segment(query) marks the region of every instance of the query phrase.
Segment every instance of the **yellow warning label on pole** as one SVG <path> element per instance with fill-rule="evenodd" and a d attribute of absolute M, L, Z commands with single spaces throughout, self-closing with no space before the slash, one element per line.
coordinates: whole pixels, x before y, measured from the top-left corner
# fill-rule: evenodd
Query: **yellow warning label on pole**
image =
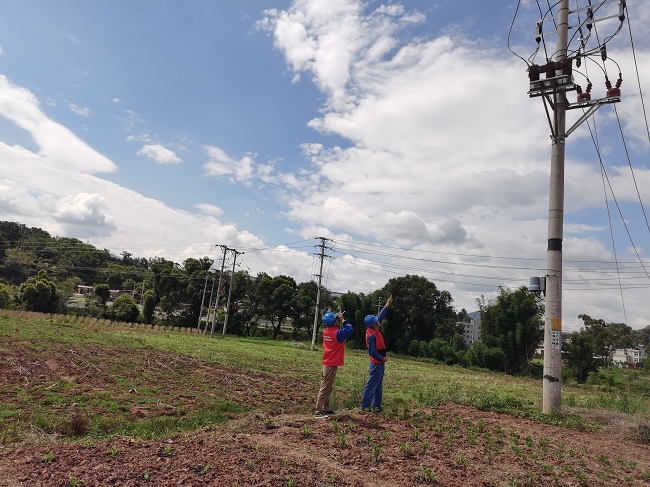
<path fill-rule="evenodd" d="M 557 331 L 561 331 L 562 329 L 562 322 L 561 318 L 552 318 L 552 330 Z"/>

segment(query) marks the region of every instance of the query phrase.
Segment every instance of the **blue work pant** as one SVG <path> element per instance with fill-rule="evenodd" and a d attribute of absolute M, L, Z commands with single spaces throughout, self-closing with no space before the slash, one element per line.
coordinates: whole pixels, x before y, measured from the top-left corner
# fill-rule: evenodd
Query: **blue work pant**
<path fill-rule="evenodd" d="M 376 364 L 371 361 L 369 365 L 369 376 L 363 393 L 362 400 L 361 409 L 366 410 L 371 408 L 381 410 L 383 388 L 382 386 L 385 367 L 385 363 Z"/>

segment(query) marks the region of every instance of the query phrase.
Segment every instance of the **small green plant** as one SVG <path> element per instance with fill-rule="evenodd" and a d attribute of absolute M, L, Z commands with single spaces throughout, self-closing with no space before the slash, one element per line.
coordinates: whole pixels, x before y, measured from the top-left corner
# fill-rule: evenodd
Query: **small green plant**
<path fill-rule="evenodd" d="M 297 485 L 297 481 L 292 477 L 287 477 L 287 481 L 286 483 L 287 487 L 294 487 Z"/>
<path fill-rule="evenodd" d="M 588 485 L 588 482 L 587 482 L 589 478 L 587 474 L 583 472 L 577 472 L 575 475 L 576 479 L 577 479 L 579 484 L 582 485 Z"/>
<path fill-rule="evenodd" d="M 426 454 L 427 451 L 430 445 L 429 441 L 425 441 L 421 443 L 421 446 L 422 454 Z"/>
<path fill-rule="evenodd" d="M 43 463 L 50 464 L 54 461 L 54 453 L 50 450 L 48 450 L 43 456 Z"/>
<path fill-rule="evenodd" d="M 151 473 L 147 470 L 145 470 L 142 475 L 142 479 L 147 482 L 149 482 L 151 479 Z"/>
<path fill-rule="evenodd" d="M 339 432 L 341 433 L 337 434 L 337 445 L 342 448 L 343 448 L 346 446 L 346 442 L 347 434 L 343 433 L 345 432 Z"/>
<path fill-rule="evenodd" d="M 364 437 L 366 444 L 370 445 L 372 441 L 372 437 L 371 434 L 366 434 Z"/>
<path fill-rule="evenodd" d="M 113 446 L 109 452 L 109 453 L 113 459 L 114 458 L 117 457 L 119 453 L 119 449 L 117 447 Z"/>
<path fill-rule="evenodd" d="M 172 446 L 170 445 L 165 445 L 164 447 L 160 448 L 159 447 L 158 454 L 161 458 L 162 457 L 168 458 L 172 456 L 173 456 Z"/>
<path fill-rule="evenodd" d="M 418 478 L 421 481 L 427 483 L 432 484 L 437 482 L 438 473 L 434 471 L 431 466 L 420 465 L 420 472 Z"/>
<path fill-rule="evenodd" d="M 485 455 L 487 456 L 488 464 L 491 465 L 494 459 L 495 455 L 494 451 L 490 451 Z"/>
<path fill-rule="evenodd" d="M 281 462 L 282 466 L 287 467 L 289 464 L 289 460 L 285 457 L 284 456 L 281 460 Z"/>
<path fill-rule="evenodd" d="M 528 485 L 530 486 L 534 486 L 539 484 L 537 482 L 538 480 L 537 476 L 533 473 L 529 471 L 527 473 L 528 481 Z"/>
<path fill-rule="evenodd" d="M 513 443 L 518 443 L 520 440 L 520 433 L 515 429 L 513 428 L 509 430 L 509 432 L 510 438 Z"/>
<path fill-rule="evenodd" d="M 382 449 L 383 448 L 375 443 L 374 442 L 371 446 L 372 454 L 372 458 L 374 462 L 377 462 L 381 453 Z"/>
<path fill-rule="evenodd" d="M 404 442 L 406 443 L 400 444 L 398 448 L 404 457 L 410 457 L 411 455 L 411 447 L 409 442 Z"/>
<path fill-rule="evenodd" d="M 308 424 L 304 424 L 302 430 L 302 436 L 306 438 L 307 437 L 309 437 L 311 433 L 311 429 L 309 425 Z"/>
<path fill-rule="evenodd" d="M 248 469 L 252 470 L 255 468 L 256 464 L 255 460 L 247 460 L 245 464 Z"/>
<path fill-rule="evenodd" d="M 84 484 L 84 482 L 73 475 L 71 474 L 69 477 L 69 486 L 72 487 L 78 487 Z"/>
<path fill-rule="evenodd" d="M 416 441 L 418 441 L 420 436 L 420 432 L 418 428 L 414 428 L 413 432 L 412 433 L 413 439 Z"/>

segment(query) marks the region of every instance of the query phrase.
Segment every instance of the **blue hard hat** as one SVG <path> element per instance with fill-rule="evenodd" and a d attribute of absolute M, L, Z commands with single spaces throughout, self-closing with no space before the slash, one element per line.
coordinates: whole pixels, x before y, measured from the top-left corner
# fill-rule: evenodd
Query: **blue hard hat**
<path fill-rule="evenodd" d="M 336 314 L 332 312 L 329 312 L 325 313 L 322 319 L 322 321 L 326 327 L 332 326 L 335 322 L 337 318 Z"/>
<path fill-rule="evenodd" d="M 375 322 L 377 322 L 377 316 L 373 315 L 367 315 L 364 320 L 365 325 L 368 329 L 369 328 L 374 325 Z"/>

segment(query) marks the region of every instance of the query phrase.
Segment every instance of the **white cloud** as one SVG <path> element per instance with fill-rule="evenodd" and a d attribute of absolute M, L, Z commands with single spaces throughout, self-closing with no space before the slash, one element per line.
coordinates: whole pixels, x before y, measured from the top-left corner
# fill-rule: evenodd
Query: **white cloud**
<path fill-rule="evenodd" d="M 196 207 L 199 211 L 207 215 L 216 216 L 214 217 L 222 216 L 225 212 L 220 208 L 216 206 L 209 204 L 197 204 Z"/>
<path fill-rule="evenodd" d="M 177 164 L 181 162 L 181 160 L 176 153 L 160 144 L 147 144 L 137 151 L 137 155 L 146 157 L 160 164 Z"/>
<path fill-rule="evenodd" d="M 87 107 L 78 107 L 78 106 L 74 104 L 69 104 L 69 109 L 74 113 L 80 116 L 86 117 L 90 117 L 91 116 L 91 112 L 89 108 Z"/>
<path fill-rule="evenodd" d="M 230 181 L 251 185 L 251 179 L 255 174 L 254 154 L 247 154 L 239 160 L 235 160 L 226 154 L 222 149 L 212 146 L 206 146 L 205 149 L 209 159 L 203 166 L 206 175 L 218 178 L 226 176 Z"/>
<path fill-rule="evenodd" d="M 74 195 L 63 197 L 60 201 L 56 203 L 56 209 L 53 213 L 53 216 L 56 221 L 66 228 L 66 233 L 77 233 L 78 229 L 82 229 L 86 235 L 103 236 L 109 236 L 116 227 L 113 218 L 105 213 L 106 209 L 105 199 L 97 194 L 79 193 Z"/>
<path fill-rule="evenodd" d="M 68 170 L 76 170 L 89 173 L 114 171 L 116 167 L 111 161 L 91 148 L 65 127 L 47 118 L 41 110 L 37 98 L 27 89 L 14 85 L 4 75 L 0 75 L 0 114 L 29 133 L 39 147 L 39 155 L 43 157 L 42 162 L 54 166 L 64 166 Z"/>

